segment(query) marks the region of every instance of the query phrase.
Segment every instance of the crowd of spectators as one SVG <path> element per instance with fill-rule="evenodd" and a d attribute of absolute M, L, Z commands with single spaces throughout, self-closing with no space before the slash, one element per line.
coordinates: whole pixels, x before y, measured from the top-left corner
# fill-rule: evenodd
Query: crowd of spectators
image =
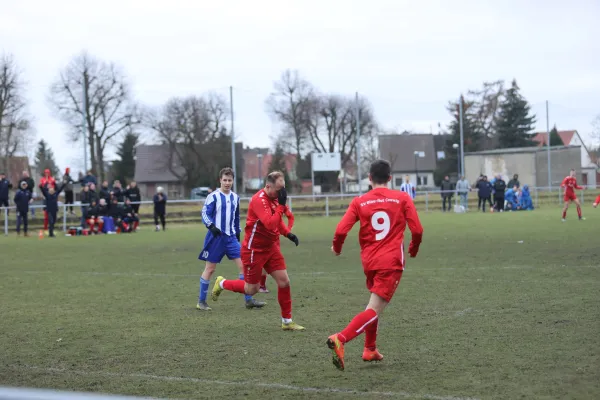
<path fill-rule="evenodd" d="M 70 233 L 80 234 L 119 233 L 136 232 L 140 223 L 139 215 L 140 203 L 143 199 L 135 181 L 123 188 L 119 180 L 115 180 L 110 188 L 107 180 L 103 182 L 98 191 L 96 177 L 90 172 L 86 175 L 80 174 L 77 181 L 73 180 L 68 167 L 59 183 L 52 175 L 49 170 L 45 170 L 38 186 L 43 199 L 44 225 L 43 229 L 49 237 L 55 237 L 54 229 L 59 209 L 59 196 L 64 190 L 64 211 L 75 215 L 74 206 L 75 202 L 74 185 L 81 184 L 79 199 L 81 213 L 80 226 L 70 229 L 77 231 Z M 22 177 L 16 187 L 0 172 L 0 207 L 11 207 L 9 193 L 11 189 L 15 189 L 15 194 L 13 200 L 17 213 L 17 234 L 21 235 L 21 226 L 25 236 L 28 236 L 29 214 L 35 217 L 35 208 L 31 207 L 36 198 L 35 181 L 30 177 L 28 172 L 24 171 Z M 157 231 L 166 229 L 166 210 L 167 196 L 161 186 L 153 197 L 154 209 L 154 221 Z"/>

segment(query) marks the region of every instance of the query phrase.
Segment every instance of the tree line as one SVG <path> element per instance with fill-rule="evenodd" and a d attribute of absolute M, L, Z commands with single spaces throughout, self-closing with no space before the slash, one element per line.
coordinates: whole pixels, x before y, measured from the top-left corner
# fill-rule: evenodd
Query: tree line
<path fill-rule="evenodd" d="M 127 77 L 121 67 L 82 52 L 58 73 L 48 92 L 48 105 L 68 129 L 68 139 L 75 144 L 85 140 L 91 170 L 103 181 L 108 172 L 105 156 L 108 149 L 116 145 L 118 158 L 112 165 L 111 174 L 123 181 L 132 180 L 135 163 L 135 148 L 142 133 L 165 148 L 164 168 L 169 170 L 189 188 L 212 184 L 217 171 L 231 161 L 231 135 L 229 131 L 229 103 L 215 92 L 183 97 L 174 97 L 157 107 L 144 106 L 134 99 Z M 340 152 L 343 170 L 366 169 L 368 163 L 378 156 L 377 137 L 383 130 L 376 119 L 372 105 L 366 97 L 322 92 L 295 70 L 286 70 L 274 84 L 272 92 L 265 100 L 266 111 L 278 127 L 278 132 L 273 139 L 275 150 L 271 167 L 285 170 L 284 153 L 296 154 L 296 173 L 299 179 L 311 178 L 310 152 Z M 451 146 L 459 141 L 459 102 L 462 102 L 465 151 L 478 151 L 488 147 L 503 148 L 531 146 L 533 129 L 536 119 L 515 80 L 506 89 L 503 81 L 484 82 L 482 89 L 469 91 L 458 100 L 449 102 L 446 109 L 453 117 L 447 128 L 439 130 L 448 135 L 444 158 L 436 172 L 436 180 L 457 169 L 457 151 Z M 0 159 L 6 163 L 9 157 L 29 151 L 35 136 L 31 115 L 27 112 L 23 74 L 12 56 L 4 54 L 0 59 Z M 37 144 L 36 163 L 42 168 L 56 169 L 53 154 L 44 140 Z M 337 190 L 337 173 L 322 173 L 317 175 L 321 183 Z M 555 131 L 551 138 L 551 145 L 563 144 Z M 354 163 L 360 146 L 363 163 L 357 167 Z M 243 166 L 240 147 L 238 165 Z"/>

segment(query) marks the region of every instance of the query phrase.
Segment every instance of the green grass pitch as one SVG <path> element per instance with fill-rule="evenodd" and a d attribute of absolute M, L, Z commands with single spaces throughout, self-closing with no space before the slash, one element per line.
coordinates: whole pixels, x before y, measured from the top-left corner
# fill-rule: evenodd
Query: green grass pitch
<path fill-rule="evenodd" d="M 263 310 L 245 310 L 242 296 L 225 291 L 210 313 L 195 311 L 201 262 L 197 260 L 206 228 L 198 224 L 173 227 L 165 232 L 153 232 L 149 226 L 136 234 L 48 239 L 0 237 L 0 385 L 50 388 L 171 398 L 250 399 L 370 399 L 389 398 L 420 399 L 600 399 L 600 262 L 599 231 L 600 211 L 585 207 L 587 221 L 578 221 L 573 208 L 566 223 L 561 223 L 558 207 L 524 213 L 484 214 L 423 213 L 424 241 L 418 258 L 410 259 L 397 293 L 380 321 L 378 345 L 386 360 L 375 365 L 361 362 L 362 336 L 346 346 L 346 372 L 334 369 L 325 342 L 328 335 L 342 329 L 356 313 L 364 309 L 368 299 L 354 228 L 341 257 L 330 254 L 332 234 L 339 218 L 298 218 L 294 229 L 301 241 L 299 248 L 282 238 L 282 247 L 292 281 L 293 319 L 307 328 L 305 332 L 282 332 L 274 282 L 269 278 L 270 293 L 256 296 L 269 302 Z M 232 262 L 223 262 L 217 273 L 233 278 L 238 274 Z"/>

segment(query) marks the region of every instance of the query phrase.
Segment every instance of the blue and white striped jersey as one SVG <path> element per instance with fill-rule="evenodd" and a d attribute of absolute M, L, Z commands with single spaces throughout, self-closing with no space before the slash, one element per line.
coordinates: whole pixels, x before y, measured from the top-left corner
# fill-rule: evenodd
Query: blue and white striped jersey
<path fill-rule="evenodd" d="M 400 191 L 402 191 L 408 193 L 413 200 L 415 199 L 416 195 L 416 190 L 414 186 L 410 183 L 405 182 L 401 184 Z"/>
<path fill-rule="evenodd" d="M 225 194 L 218 189 L 208 195 L 204 203 L 202 210 L 202 218 L 203 222 L 207 227 L 213 224 L 226 235 L 233 236 L 240 232 L 240 222 L 239 197 L 236 193 L 232 192 Z"/>

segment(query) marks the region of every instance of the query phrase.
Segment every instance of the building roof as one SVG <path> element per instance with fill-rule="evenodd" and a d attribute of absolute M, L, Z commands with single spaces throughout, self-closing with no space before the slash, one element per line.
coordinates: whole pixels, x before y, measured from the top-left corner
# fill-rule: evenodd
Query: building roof
<path fill-rule="evenodd" d="M 546 148 L 534 147 L 522 147 L 518 148 L 507 148 L 474 152 L 465 152 L 465 156 L 476 155 L 492 155 L 507 154 L 526 153 L 530 153 L 543 152 L 548 150 Z M 558 150 L 570 148 L 576 148 L 582 146 L 551 146 L 550 149 L 553 150 Z"/>
<path fill-rule="evenodd" d="M 440 135 L 426 134 L 393 134 L 389 135 L 379 135 L 379 153 L 382 158 L 388 160 L 392 165 L 392 171 L 396 173 L 410 172 L 415 171 L 415 158 L 414 151 L 425 152 L 424 158 L 419 158 L 417 166 L 420 171 L 435 171 L 437 162 L 435 141 L 439 145 L 441 142 L 443 150 L 443 142 L 439 138 L 434 140 L 434 137 Z"/>
<path fill-rule="evenodd" d="M 4 173 L 8 179 L 16 188 L 16 185 L 22 176 L 22 171 L 30 171 L 28 157 L 24 156 L 16 156 L 8 158 L 8 169 L 4 169 L 6 168 L 5 158 L 0 158 L 0 173 Z M 32 176 L 33 179 L 37 181 L 40 177 Z"/>
<path fill-rule="evenodd" d="M 561 139 L 564 145 L 569 146 L 574 136 L 579 133 L 575 130 L 565 130 L 563 131 L 559 131 L 557 132 Z M 547 145 L 547 136 L 548 138 L 547 132 L 535 132 L 532 140 L 538 143 L 539 146 L 543 146 Z"/>

